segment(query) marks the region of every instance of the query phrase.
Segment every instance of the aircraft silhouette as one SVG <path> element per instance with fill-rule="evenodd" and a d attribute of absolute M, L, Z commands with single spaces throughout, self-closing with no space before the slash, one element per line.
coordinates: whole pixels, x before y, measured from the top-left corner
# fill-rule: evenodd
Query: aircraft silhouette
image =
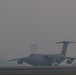
<path fill-rule="evenodd" d="M 24 57 L 10 60 L 8 61 L 16 61 L 16 59 L 18 64 L 22 64 L 24 62 L 30 64 L 34 66 L 39 66 L 37 65 L 42 66 L 50 66 L 57 65 L 64 61 L 65 59 L 69 59 L 67 61 L 68 64 L 70 64 L 74 61 L 72 60 L 76 60 L 76 58 L 71 57 L 67 57 L 66 54 L 67 48 L 69 43 L 76 43 L 76 42 L 64 41 L 60 42 L 56 42 L 56 44 L 60 44 L 63 43 L 63 47 L 61 53 L 62 54 L 31 54 L 27 57 Z M 54 63 L 54 64 L 53 65 L 53 63 Z"/>

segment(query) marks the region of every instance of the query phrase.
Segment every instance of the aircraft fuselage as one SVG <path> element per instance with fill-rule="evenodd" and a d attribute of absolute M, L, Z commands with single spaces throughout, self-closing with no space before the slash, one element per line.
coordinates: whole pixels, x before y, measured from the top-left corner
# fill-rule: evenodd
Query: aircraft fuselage
<path fill-rule="evenodd" d="M 30 55 L 31 56 L 27 57 L 25 62 L 32 65 L 37 66 L 35 65 L 46 66 L 52 66 L 52 63 L 59 63 L 58 64 L 63 61 L 61 60 L 59 60 L 59 62 L 56 61 L 57 58 L 48 58 L 44 57 L 47 55 L 37 55 L 39 54 L 33 55 L 34 54 Z"/>

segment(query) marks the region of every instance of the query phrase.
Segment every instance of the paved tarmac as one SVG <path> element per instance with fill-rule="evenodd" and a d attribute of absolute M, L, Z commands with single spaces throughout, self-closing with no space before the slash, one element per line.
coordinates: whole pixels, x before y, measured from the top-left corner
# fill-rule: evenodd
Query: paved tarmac
<path fill-rule="evenodd" d="M 7 75 L 5 74 L 10 75 L 8 74 L 13 75 L 15 74 L 20 75 L 20 74 L 23 75 L 21 74 L 28 75 L 66 75 L 64 74 L 69 75 L 76 75 L 76 67 L 68 66 L 61 66 L 63 67 L 59 66 L 54 66 L 50 67 L 52 66 L 48 67 L 48 66 L 45 67 L 41 66 L 43 67 L 36 66 L 38 67 L 0 67 L 0 75 Z"/>

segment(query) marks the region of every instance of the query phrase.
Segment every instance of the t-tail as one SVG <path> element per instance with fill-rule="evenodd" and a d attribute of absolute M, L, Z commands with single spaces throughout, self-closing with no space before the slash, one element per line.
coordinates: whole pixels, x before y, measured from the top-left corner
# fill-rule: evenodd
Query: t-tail
<path fill-rule="evenodd" d="M 55 44 L 59 44 L 63 43 L 63 45 L 61 53 L 62 55 L 66 56 L 66 54 L 67 48 L 69 43 L 76 43 L 76 42 L 66 41 L 61 41 L 63 42 L 58 42 Z"/>

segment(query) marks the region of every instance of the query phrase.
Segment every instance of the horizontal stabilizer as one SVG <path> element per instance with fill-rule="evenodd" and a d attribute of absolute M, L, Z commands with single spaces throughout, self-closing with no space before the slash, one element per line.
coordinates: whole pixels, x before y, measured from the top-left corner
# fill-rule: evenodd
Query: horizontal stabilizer
<path fill-rule="evenodd" d="M 68 43 L 66 44 L 71 43 L 76 43 L 76 42 L 66 41 L 62 41 L 60 42 L 56 42 L 56 44 L 64 43 Z"/>

